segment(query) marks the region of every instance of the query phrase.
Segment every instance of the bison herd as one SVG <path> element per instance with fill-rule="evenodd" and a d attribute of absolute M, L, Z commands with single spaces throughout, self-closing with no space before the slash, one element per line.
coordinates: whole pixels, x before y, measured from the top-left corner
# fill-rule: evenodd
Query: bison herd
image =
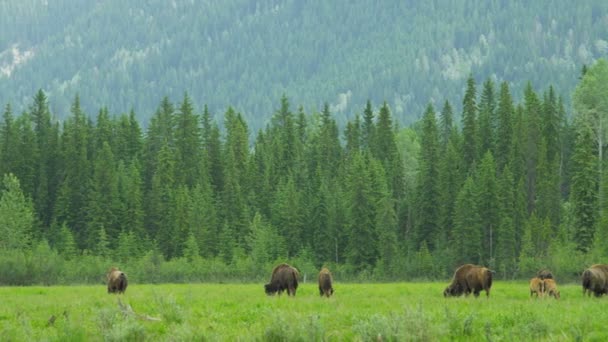
<path fill-rule="evenodd" d="M 473 294 L 477 298 L 482 290 L 489 299 L 494 271 L 482 266 L 466 264 L 456 268 L 451 283 L 443 290 L 444 297 L 450 297 Z M 272 271 L 270 282 L 264 286 L 267 295 L 282 294 L 283 291 L 287 291 L 288 296 L 295 296 L 298 285 L 299 271 L 294 267 L 283 263 L 276 266 Z M 608 264 L 596 264 L 591 266 L 582 273 L 582 286 L 584 295 L 599 297 L 608 293 Z M 542 297 L 547 296 L 559 299 L 560 293 L 552 273 L 547 270 L 540 270 L 530 281 L 530 296 Z M 113 266 L 107 273 L 107 292 L 120 294 L 125 292 L 128 284 L 127 277 L 125 273 Z M 332 275 L 327 267 L 323 267 L 318 274 L 318 287 L 320 296 L 331 297 L 334 292 Z"/>

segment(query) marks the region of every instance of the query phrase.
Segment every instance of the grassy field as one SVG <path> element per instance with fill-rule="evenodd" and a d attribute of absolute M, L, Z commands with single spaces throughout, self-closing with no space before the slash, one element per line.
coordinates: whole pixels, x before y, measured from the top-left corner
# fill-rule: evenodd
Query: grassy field
<path fill-rule="evenodd" d="M 0 287 L 0 341 L 156 341 L 298 341 L 366 341 L 451 340 L 474 341 L 483 340 L 500 341 L 543 340 L 553 341 L 590 340 L 608 341 L 606 325 L 608 298 L 583 298 L 580 284 L 560 285 L 561 299 L 546 298 L 542 300 L 530 299 L 527 283 L 495 282 L 490 298 L 443 298 L 442 293 L 447 283 L 334 284 L 335 294 L 331 299 L 320 298 L 315 284 L 301 284 L 295 298 L 265 296 L 262 284 L 172 284 L 146 285 L 130 284 L 125 295 L 108 295 L 104 286 Z M 125 305 L 130 305 L 134 312 L 119 306 L 118 299 Z"/>

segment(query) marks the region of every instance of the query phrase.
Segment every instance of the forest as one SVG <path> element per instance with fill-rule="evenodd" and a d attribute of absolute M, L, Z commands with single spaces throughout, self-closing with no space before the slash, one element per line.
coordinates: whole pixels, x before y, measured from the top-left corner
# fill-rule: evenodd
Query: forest
<path fill-rule="evenodd" d="M 328 102 L 334 118 L 341 127 L 363 111 L 368 100 L 378 106 L 386 101 L 395 120 L 405 125 L 418 122 L 430 101 L 438 111 L 446 100 L 459 105 L 469 74 L 481 81 L 490 78 L 498 85 L 506 80 L 516 102 L 522 101 L 527 81 L 537 90 L 551 84 L 568 96 L 574 90 L 581 65 L 590 63 L 608 53 L 608 2 L 601 0 L 573 1 L 565 0 L 512 1 L 498 0 L 438 0 L 426 1 L 386 0 L 381 3 L 373 0 L 347 1 L 255 0 L 205 1 L 177 0 L 106 0 L 102 1 L 42 0 L 23 0 L 0 2 L 0 103 L 11 102 L 16 113 L 26 110 L 38 89 L 44 89 L 53 113 L 62 121 L 68 116 L 75 95 L 79 93 L 82 110 L 93 114 L 105 105 L 111 113 L 135 112 L 139 123 L 146 127 L 161 98 L 166 96 L 177 101 L 187 92 L 195 104 L 207 104 L 214 120 L 221 123 L 228 104 L 241 113 L 253 133 L 265 128 L 283 94 L 308 113 L 322 111 L 324 102 Z M 563 96 L 566 107 L 570 107 L 570 97 Z"/>
<path fill-rule="evenodd" d="M 573 96 L 573 114 L 567 113 L 562 95 L 551 86 L 536 90 L 528 83 L 520 102 L 514 101 L 509 85 L 467 78 L 465 94 L 458 105 L 445 101 L 439 109 L 429 103 L 420 120 L 406 127 L 397 123 L 387 103 L 373 105 L 369 100 L 361 112 L 343 126 L 338 125 L 327 103 L 320 112 L 307 113 L 282 96 L 268 126 L 253 133 L 242 114 L 228 105 L 220 124 L 206 106 L 197 109 L 187 93 L 177 102 L 162 98 L 145 131 L 134 113 L 113 115 L 103 106 L 94 117 L 84 112 L 76 95 L 65 121 L 54 120 L 47 95 L 41 89 L 33 97 L 27 111 L 18 114 L 6 103 L 0 123 L 0 172 L 3 176 L 0 198 L 0 276 L 2 284 L 94 282 L 112 262 L 131 272 L 139 282 L 252 280 L 265 277 L 275 263 L 289 260 L 306 274 L 315 274 L 322 265 L 329 266 L 337 277 L 362 281 L 444 279 L 461 263 L 480 263 L 496 270 L 498 279 L 527 278 L 539 268 L 548 267 L 564 279 L 577 277 L 586 264 L 600 261 L 608 255 L 606 185 L 604 158 L 608 88 L 608 62 L 603 59 L 583 67 Z"/>

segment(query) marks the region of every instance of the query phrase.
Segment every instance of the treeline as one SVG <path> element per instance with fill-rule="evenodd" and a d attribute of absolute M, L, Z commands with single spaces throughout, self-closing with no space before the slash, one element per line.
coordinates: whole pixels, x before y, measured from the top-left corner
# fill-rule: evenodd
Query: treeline
<path fill-rule="evenodd" d="M 514 103 L 508 84 L 495 84 L 489 79 L 480 85 L 470 76 L 462 103 L 461 123 L 456 122 L 454 106 L 447 101 L 438 110 L 429 104 L 421 120 L 409 128 L 398 127 L 386 102 L 375 109 L 370 102 L 341 129 L 326 104 L 320 113 L 305 113 L 301 107 L 294 110 L 285 96 L 263 131 L 251 132 L 241 113 L 229 106 L 219 124 L 205 106 L 198 113 L 187 93 L 177 105 L 164 98 L 144 131 L 133 113 L 112 116 L 104 107 L 93 118 L 84 113 L 76 96 L 69 117 L 63 122 L 54 121 L 45 92 L 37 92 L 28 110 L 16 116 L 7 104 L 0 125 L 0 174 L 5 175 L 0 196 L 0 272 L 32 261 L 38 249 L 70 266 L 57 274 L 74 274 L 74 264 L 82 266 L 88 259 L 96 273 L 114 261 L 127 271 L 142 272 L 145 280 L 174 264 L 167 276 L 154 281 L 245 279 L 264 273 L 277 261 L 290 260 L 310 275 L 325 263 L 344 279 L 385 280 L 447 277 L 461 262 L 480 263 L 496 269 L 500 278 L 527 277 L 539 267 L 548 267 L 561 277 L 575 277 L 585 264 L 607 255 L 602 215 L 602 134 L 594 135 L 597 99 L 603 98 L 596 79 L 606 76 L 606 62 L 602 60 L 585 72 L 574 97 L 580 119 L 569 120 L 562 100 L 551 86 L 539 93 L 528 84 L 521 103 Z"/>

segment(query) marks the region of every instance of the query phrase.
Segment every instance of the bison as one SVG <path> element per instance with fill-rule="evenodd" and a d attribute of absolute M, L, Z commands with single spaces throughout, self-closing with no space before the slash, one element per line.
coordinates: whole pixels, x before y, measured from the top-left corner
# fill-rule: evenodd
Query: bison
<path fill-rule="evenodd" d="M 545 292 L 548 296 L 552 296 L 556 299 L 560 299 L 560 293 L 558 289 L 557 290 L 557 285 L 554 279 L 549 278 L 544 280 L 544 288 Z"/>
<path fill-rule="evenodd" d="M 586 292 L 590 296 L 592 292 L 595 297 L 599 297 L 607 293 L 608 293 L 608 265 L 597 264 L 591 266 L 582 273 L 582 278 L 583 296 Z"/>
<path fill-rule="evenodd" d="M 334 291 L 332 285 L 332 276 L 330 272 L 327 268 L 323 267 L 319 273 L 318 278 L 318 284 L 320 295 L 320 296 L 324 296 L 329 297 L 333 294 Z"/>
<path fill-rule="evenodd" d="M 548 279 L 553 279 L 553 275 L 552 275 L 551 271 L 544 269 L 543 270 L 539 270 L 537 273 L 537 277 L 541 279 L 541 280 Z"/>
<path fill-rule="evenodd" d="M 489 297 L 492 283 L 492 271 L 486 267 L 469 264 L 464 264 L 455 271 L 451 284 L 444 290 L 444 297 L 453 296 L 460 296 L 464 293 L 467 297 L 472 291 L 475 297 L 479 296 L 480 291 L 484 290 L 486 292 L 486 296 Z"/>
<path fill-rule="evenodd" d="M 128 283 L 126 274 L 113 266 L 107 273 L 107 289 L 108 293 L 125 293 Z"/>
<path fill-rule="evenodd" d="M 545 292 L 545 281 L 539 277 L 535 277 L 530 280 L 530 296 L 536 295 L 537 299 L 540 295 L 542 298 Z"/>
<path fill-rule="evenodd" d="M 298 278 L 299 274 L 297 269 L 287 264 L 283 263 L 275 267 L 273 270 L 270 282 L 271 283 L 265 284 L 265 291 L 267 295 L 273 295 L 278 292 L 280 296 L 285 289 L 289 295 L 295 296 L 298 285 Z"/>

